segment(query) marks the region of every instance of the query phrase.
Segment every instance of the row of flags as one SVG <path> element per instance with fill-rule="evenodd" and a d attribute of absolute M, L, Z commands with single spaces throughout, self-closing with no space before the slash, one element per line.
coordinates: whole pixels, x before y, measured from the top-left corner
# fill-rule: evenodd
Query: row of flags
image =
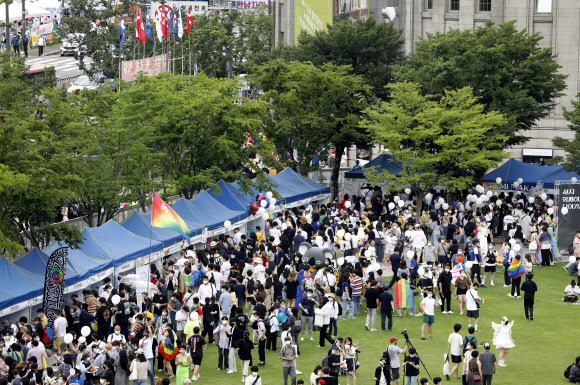
<path fill-rule="evenodd" d="M 171 35 L 182 38 L 184 32 L 181 13 L 172 12 L 171 9 L 165 8 L 164 7 L 162 11 L 155 10 L 156 33 L 159 41 L 163 41 L 163 38 L 167 39 Z M 144 23 L 140 10 L 139 12 L 138 10 L 136 18 L 136 40 L 144 44 L 146 43 L 147 39 L 151 40 L 153 39 L 149 16 L 147 15 Z M 126 26 L 123 18 L 121 18 L 120 27 L 120 42 L 122 45 L 125 41 Z M 188 11 L 188 15 L 186 21 L 186 26 L 185 31 L 190 35 L 193 18 L 190 7 Z"/>

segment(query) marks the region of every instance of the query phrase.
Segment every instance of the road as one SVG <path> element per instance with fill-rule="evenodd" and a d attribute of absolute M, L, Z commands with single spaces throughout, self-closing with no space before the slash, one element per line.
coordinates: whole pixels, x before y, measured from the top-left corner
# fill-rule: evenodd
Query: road
<path fill-rule="evenodd" d="M 72 56 L 61 57 L 59 51 L 59 46 L 51 46 L 46 48 L 43 56 L 39 57 L 37 48 L 29 51 L 29 57 L 26 61 L 26 64 L 43 64 L 47 66 L 54 66 L 56 73 L 56 77 L 60 79 L 78 75 L 82 73 L 78 68 L 78 61 Z M 85 63 L 90 63 L 92 59 L 88 58 L 84 58 Z"/>

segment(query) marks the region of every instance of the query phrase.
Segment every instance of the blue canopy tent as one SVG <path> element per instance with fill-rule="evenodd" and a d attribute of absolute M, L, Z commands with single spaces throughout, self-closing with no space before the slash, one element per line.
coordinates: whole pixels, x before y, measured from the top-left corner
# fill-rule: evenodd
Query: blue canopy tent
<path fill-rule="evenodd" d="M 182 234 L 169 229 L 164 229 L 155 227 L 151 227 L 151 212 L 144 214 L 142 214 L 135 212 L 121 224 L 124 228 L 133 233 L 147 239 L 150 237 L 154 240 L 162 243 L 164 248 L 179 242 L 184 238 Z"/>
<path fill-rule="evenodd" d="M 226 207 L 231 210 L 238 211 L 242 211 L 248 213 L 249 209 L 248 207 L 249 203 L 239 194 L 238 190 L 236 190 L 229 184 L 222 180 L 220 180 L 217 184 L 219 188 L 219 193 L 217 188 L 213 188 L 207 191 L 214 199 Z"/>
<path fill-rule="evenodd" d="M 288 167 L 278 175 L 284 177 L 284 183 L 291 183 L 298 186 L 305 185 L 311 190 L 314 196 L 327 193 L 330 193 L 330 187 L 321 185 L 297 173 Z"/>
<path fill-rule="evenodd" d="M 513 159 L 509 159 L 508 161 L 496 169 L 483 176 L 482 181 L 485 183 L 495 183 L 498 177 L 502 179 L 502 184 L 506 184 L 511 185 L 520 178 L 524 179 L 520 186 L 527 186 L 532 187 L 546 175 L 562 168 L 559 166 L 544 166 L 529 164 Z"/>
<path fill-rule="evenodd" d="M 77 281 L 81 281 L 110 268 L 114 266 L 113 256 L 109 256 L 90 234 L 86 228 L 82 233 L 85 239 L 78 249 L 69 248 L 67 263 L 71 265 L 78 272 L 79 276 Z M 48 256 L 56 249 L 67 246 L 64 242 L 53 242 L 42 251 Z M 69 271 L 67 267 L 65 278 L 65 286 L 73 285 L 75 282 L 69 276 Z"/>
<path fill-rule="evenodd" d="M 396 160 L 394 156 L 386 154 L 381 154 L 376 158 L 369 162 L 361 168 L 356 169 L 349 171 L 345 173 L 345 179 L 366 179 L 363 173 L 373 167 L 377 167 L 379 171 L 387 171 L 392 174 L 399 176 L 403 170 L 402 164 Z"/>
<path fill-rule="evenodd" d="M 112 219 L 102 226 L 94 228 L 85 229 L 88 233 L 105 252 L 107 254 L 115 260 L 115 266 L 149 254 L 151 249 L 153 252 L 162 250 L 163 246 L 162 242 L 142 237 L 135 234 L 127 230 Z"/>
<path fill-rule="evenodd" d="M 25 271 L 38 276 L 44 279 L 46 270 L 46 266 L 49 256 L 37 248 L 35 248 L 18 259 L 13 261 L 14 264 Z M 70 258 L 67 258 L 66 274 L 65 279 L 76 279 L 79 274 L 72 264 Z"/>
<path fill-rule="evenodd" d="M 195 206 L 191 205 L 189 201 L 182 197 L 176 202 L 172 205 L 173 210 L 184 220 L 188 227 L 192 235 L 196 235 L 201 234 L 204 227 L 208 226 L 209 223 L 213 223 L 213 219 L 204 213 L 197 210 Z"/>
<path fill-rule="evenodd" d="M 556 166 L 559 168 L 541 177 L 539 181 L 543 183 L 543 188 L 555 188 L 555 181 L 570 181 L 573 177 L 580 181 L 580 176 L 578 173 L 565 171 L 562 166 Z"/>
<path fill-rule="evenodd" d="M 206 191 L 202 191 L 187 202 L 199 212 L 202 212 L 212 219 L 212 223 L 207 225 L 209 230 L 223 226 L 224 221 L 228 220 L 233 223 L 245 219 L 247 215 L 247 211 L 235 211 L 231 210 L 219 202 L 210 194 Z"/>
<path fill-rule="evenodd" d="M 34 274 L 28 273 L 9 261 L 4 257 L 0 257 L 0 282 L 2 282 L 2 291 L 0 291 L 0 310 L 42 295 L 44 290 L 44 277 L 40 278 Z"/>

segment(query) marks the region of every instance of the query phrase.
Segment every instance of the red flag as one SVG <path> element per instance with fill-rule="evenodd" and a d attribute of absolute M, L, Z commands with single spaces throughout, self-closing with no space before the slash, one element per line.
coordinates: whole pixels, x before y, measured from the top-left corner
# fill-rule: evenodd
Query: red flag
<path fill-rule="evenodd" d="M 189 35 L 190 33 L 190 28 L 193 23 L 193 18 L 191 12 L 191 6 L 188 11 L 188 15 L 186 23 L 186 31 Z"/>
<path fill-rule="evenodd" d="M 167 13 L 165 7 L 163 7 L 161 15 L 161 21 L 163 36 L 164 38 L 168 38 L 168 28 Z"/>
<path fill-rule="evenodd" d="M 136 25 L 136 39 L 140 41 L 141 41 L 142 45 L 146 43 L 146 37 L 143 20 L 139 10 L 137 14 Z"/>

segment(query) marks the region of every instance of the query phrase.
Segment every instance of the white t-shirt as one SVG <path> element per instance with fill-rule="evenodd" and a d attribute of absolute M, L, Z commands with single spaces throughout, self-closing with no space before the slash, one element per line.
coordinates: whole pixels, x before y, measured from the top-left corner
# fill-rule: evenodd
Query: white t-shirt
<path fill-rule="evenodd" d="M 262 385 L 262 378 L 259 374 L 255 376 L 251 375 L 247 376 L 245 380 L 245 385 Z"/>
<path fill-rule="evenodd" d="M 399 354 L 403 354 L 403 349 L 397 346 L 389 345 L 387 348 L 388 356 L 389 354 L 390 364 L 391 368 L 400 368 L 400 361 Z"/>
<path fill-rule="evenodd" d="M 448 341 L 450 345 L 450 355 L 459 356 L 461 356 L 461 348 L 463 340 L 462 336 L 457 333 L 453 333 L 449 335 Z"/>
<path fill-rule="evenodd" d="M 570 285 L 568 285 L 565 289 L 565 293 L 569 295 L 579 295 L 580 293 L 580 287 L 576 285 L 577 286 L 573 287 Z"/>
<path fill-rule="evenodd" d="M 153 345 L 153 338 L 143 338 L 141 341 L 142 345 L 140 344 L 142 347 L 144 354 L 144 355 L 146 359 L 150 359 L 154 358 L 152 347 Z"/>
<path fill-rule="evenodd" d="M 216 289 L 220 289 L 221 288 L 221 284 L 223 277 L 221 273 L 214 271 L 212 271 L 208 273 L 208 277 L 209 275 L 210 277 L 213 275 L 215 283 L 214 286 L 215 284 Z"/>
<path fill-rule="evenodd" d="M 259 264 L 254 268 L 254 273 L 256 277 L 256 281 L 257 279 L 261 284 L 265 284 L 266 279 L 265 274 L 266 269 L 265 268 L 263 265 Z"/>
<path fill-rule="evenodd" d="M 107 339 L 107 342 L 111 343 L 115 341 L 119 341 L 123 343 L 124 344 L 126 343 L 126 339 L 124 335 L 122 334 L 117 334 L 113 333 L 109 335 Z"/>
<path fill-rule="evenodd" d="M 426 315 L 434 315 L 434 310 L 436 301 L 434 298 L 424 297 L 421 303 L 423 306 L 423 313 Z"/>
<path fill-rule="evenodd" d="M 466 294 L 466 310 L 471 311 L 479 310 L 476 303 L 476 299 L 481 299 L 478 295 L 477 290 L 473 289 L 469 289 Z"/>
<path fill-rule="evenodd" d="M 64 337 L 66 333 L 67 322 L 65 318 L 61 316 L 61 317 L 56 318 L 54 321 L 55 333 L 55 337 Z"/>
<path fill-rule="evenodd" d="M 228 278 L 230 274 L 231 266 L 230 262 L 228 261 L 224 261 L 221 266 L 221 267 L 220 271 L 224 280 L 227 281 Z"/>
<path fill-rule="evenodd" d="M 271 228 L 269 231 L 269 235 L 275 238 L 274 239 L 273 245 L 278 245 L 280 241 L 281 232 L 280 231 L 278 228 Z"/>

